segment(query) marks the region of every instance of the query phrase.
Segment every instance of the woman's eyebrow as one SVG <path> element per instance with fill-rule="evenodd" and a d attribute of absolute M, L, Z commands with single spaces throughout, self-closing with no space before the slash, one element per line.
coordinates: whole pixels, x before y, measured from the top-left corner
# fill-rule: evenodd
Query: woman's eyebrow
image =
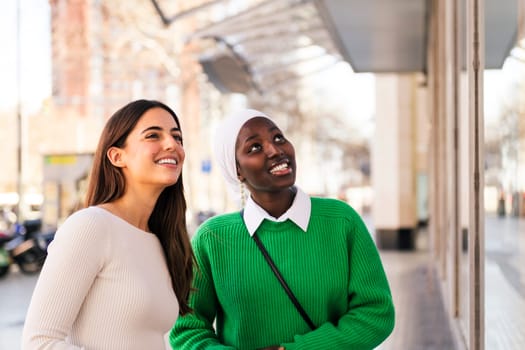
<path fill-rule="evenodd" d="M 143 130 L 141 133 L 142 134 L 151 130 L 160 131 L 164 130 L 161 127 L 157 126 L 152 126 Z M 179 127 L 175 127 L 171 129 L 170 132 L 179 131 L 180 131 L 180 129 Z"/>
<path fill-rule="evenodd" d="M 243 142 L 249 142 L 249 141 L 258 137 L 259 137 L 259 133 L 256 133 L 252 135 L 245 138 Z M 281 132 L 281 130 L 276 126 L 272 126 L 268 128 L 269 133 L 270 132 L 272 132 L 276 131 Z"/>

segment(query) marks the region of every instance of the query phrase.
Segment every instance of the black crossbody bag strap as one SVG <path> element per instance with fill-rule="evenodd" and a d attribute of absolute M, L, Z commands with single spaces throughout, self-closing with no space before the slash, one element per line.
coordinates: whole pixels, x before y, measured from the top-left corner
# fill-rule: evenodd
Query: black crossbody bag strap
<path fill-rule="evenodd" d="M 314 324 L 295 296 L 289 287 L 279 271 L 272 260 L 264 246 L 257 235 L 257 233 L 254 233 L 253 238 L 258 246 L 267 262 L 270 266 L 273 272 L 286 292 L 289 297 L 296 308 L 302 317 L 312 330 L 316 328 Z"/>

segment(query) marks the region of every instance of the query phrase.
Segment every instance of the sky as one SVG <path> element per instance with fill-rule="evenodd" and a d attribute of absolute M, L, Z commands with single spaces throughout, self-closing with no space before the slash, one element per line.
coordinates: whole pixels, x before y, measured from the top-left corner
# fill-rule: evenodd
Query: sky
<path fill-rule="evenodd" d="M 51 62 L 50 45 L 49 0 L 2 0 L 2 8 L 0 15 L 0 110 L 10 109 L 17 105 L 18 100 L 17 63 L 20 71 L 20 99 L 23 111 L 28 111 L 38 108 L 43 99 L 49 96 L 51 91 Z M 20 6 L 20 42 L 19 61 L 17 58 L 17 6 Z"/>

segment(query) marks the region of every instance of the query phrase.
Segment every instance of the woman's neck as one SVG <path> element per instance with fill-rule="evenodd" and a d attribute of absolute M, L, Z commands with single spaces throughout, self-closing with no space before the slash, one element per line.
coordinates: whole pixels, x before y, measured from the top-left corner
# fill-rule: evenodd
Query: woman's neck
<path fill-rule="evenodd" d="M 267 212 L 273 217 L 278 218 L 281 216 L 292 206 L 297 190 L 295 187 L 291 187 L 279 192 L 268 192 L 260 193 L 256 196 L 252 195 L 253 200 Z"/>
<path fill-rule="evenodd" d="M 101 204 L 100 206 L 115 215 L 126 221 L 132 225 L 146 232 L 150 232 L 148 222 L 154 206 L 155 205 L 145 204 L 139 201 L 132 201 L 124 197 L 122 197 L 112 202 Z"/>

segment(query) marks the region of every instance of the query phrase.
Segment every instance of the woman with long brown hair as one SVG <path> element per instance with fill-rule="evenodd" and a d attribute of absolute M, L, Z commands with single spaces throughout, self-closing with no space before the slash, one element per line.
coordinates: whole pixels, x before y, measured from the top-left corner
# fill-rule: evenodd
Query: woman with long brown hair
<path fill-rule="evenodd" d="M 188 299 L 192 277 L 193 255 L 186 227 L 186 204 L 181 173 L 185 156 L 179 120 L 173 110 L 161 102 L 148 100 L 137 100 L 126 105 L 113 114 L 104 127 L 93 161 L 86 198 L 86 207 L 74 213 L 62 224 L 49 248 L 48 255 L 33 294 L 23 331 L 23 349 L 165 349 L 165 335 L 179 316 L 189 312 Z"/>

